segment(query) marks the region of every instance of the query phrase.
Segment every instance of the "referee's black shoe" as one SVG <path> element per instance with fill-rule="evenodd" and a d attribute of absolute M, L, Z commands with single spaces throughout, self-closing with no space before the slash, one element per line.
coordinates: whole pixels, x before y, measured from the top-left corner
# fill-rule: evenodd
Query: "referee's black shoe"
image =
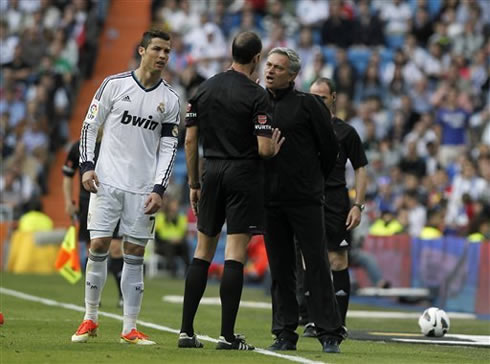
<path fill-rule="evenodd" d="M 220 336 L 216 347 L 217 350 L 244 350 L 246 351 L 255 350 L 255 347 L 247 343 L 244 336 L 236 333 L 234 341 L 229 342 L 222 336 Z"/>
<path fill-rule="evenodd" d="M 296 342 L 290 339 L 283 337 L 276 337 L 272 345 L 268 347 L 268 350 L 275 351 L 279 351 L 296 350 Z"/>
<path fill-rule="evenodd" d="M 195 334 L 191 337 L 186 334 L 188 333 L 181 333 L 179 334 L 178 347 L 181 348 L 203 348 L 203 344 L 198 340 Z"/>

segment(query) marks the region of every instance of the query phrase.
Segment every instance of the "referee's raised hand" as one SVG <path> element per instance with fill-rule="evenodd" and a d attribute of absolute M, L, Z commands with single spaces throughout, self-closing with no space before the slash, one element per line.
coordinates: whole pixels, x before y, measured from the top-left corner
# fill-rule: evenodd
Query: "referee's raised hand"
<path fill-rule="evenodd" d="M 97 176 L 94 170 L 90 170 L 85 172 L 82 177 L 82 184 L 85 190 L 92 193 L 97 193 L 99 184 L 99 181 Z"/>
<path fill-rule="evenodd" d="M 273 131 L 271 141 L 272 139 L 272 146 L 274 151 L 272 157 L 276 155 L 277 155 L 281 148 L 281 147 L 285 140 L 285 136 L 281 138 L 281 132 L 278 128 L 274 128 Z"/>

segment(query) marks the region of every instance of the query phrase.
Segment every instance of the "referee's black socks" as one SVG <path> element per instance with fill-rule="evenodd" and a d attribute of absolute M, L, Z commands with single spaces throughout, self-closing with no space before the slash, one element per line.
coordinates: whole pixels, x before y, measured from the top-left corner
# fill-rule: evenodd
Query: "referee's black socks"
<path fill-rule="evenodd" d="M 189 267 L 185 283 L 185 291 L 183 307 L 183 314 L 182 319 L 181 332 L 185 332 L 188 336 L 192 337 L 194 334 L 193 323 L 196 312 L 206 287 L 210 263 L 204 260 L 194 258 Z"/>
<path fill-rule="evenodd" d="M 232 342 L 235 338 L 234 333 L 234 328 L 242 292 L 243 284 L 243 264 L 237 261 L 231 260 L 225 260 L 223 274 L 220 287 L 220 294 L 222 314 L 221 325 L 221 334 L 228 342 Z"/>
<path fill-rule="evenodd" d="M 113 275 L 116 281 L 116 284 L 118 288 L 119 296 L 121 299 L 122 297 L 121 284 L 121 280 L 123 264 L 123 259 L 122 257 L 118 258 L 114 258 L 110 257 L 109 260 L 108 269 Z"/>
<path fill-rule="evenodd" d="M 334 288 L 342 320 L 344 325 L 346 320 L 346 315 L 348 308 L 350 293 L 350 279 L 348 267 L 344 269 L 339 271 L 332 271 Z"/>

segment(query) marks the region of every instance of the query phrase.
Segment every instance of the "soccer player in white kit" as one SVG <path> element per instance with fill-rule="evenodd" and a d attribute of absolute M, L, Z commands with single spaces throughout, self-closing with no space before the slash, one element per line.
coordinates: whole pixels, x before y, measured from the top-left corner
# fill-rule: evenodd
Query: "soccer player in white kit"
<path fill-rule="evenodd" d="M 143 260 L 146 243 L 154 234 L 155 214 L 161 206 L 163 194 L 168 184 L 175 158 L 177 147 L 178 126 L 180 119 L 180 104 L 178 95 L 160 76 L 168 61 L 171 49 L 170 35 L 155 29 L 144 33 L 138 51 L 141 57 L 140 65 L 136 70 L 110 76 L 105 79 L 93 98 L 82 127 L 80 146 L 80 165 L 83 187 L 91 192 L 87 222 L 91 240 L 86 270 L 85 295 L 85 315 L 83 321 L 72 338 L 72 342 L 86 342 L 90 336 L 95 336 L 98 325 L 98 306 L 107 275 L 107 259 L 110 242 L 116 223 L 120 220 L 120 233 L 123 237 L 123 256 L 124 260 L 121 283 L 124 318 L 120 342 L 143 345 L 156 344 L 136 328 L 136 322 L 141 306 L 144 288 L 143 277 Z M 97 131 L 103 127 L 104 133 L 96 168 L 93 163 Z"/>

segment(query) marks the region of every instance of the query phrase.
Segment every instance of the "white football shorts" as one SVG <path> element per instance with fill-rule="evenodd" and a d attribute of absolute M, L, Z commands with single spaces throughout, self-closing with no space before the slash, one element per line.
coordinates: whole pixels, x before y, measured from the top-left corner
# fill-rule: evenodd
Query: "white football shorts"
<path fill-rule="evenodd" d="M 110 237 L 120 219 L 119 236 L 141 239 L 151 239 L 154 237 L 155 215 L 144 215 L 144 204 L 149 194 L 140 194 L 129 192 L 107 185 L 99 183 L 97 194 L 91 192 L 87 220 L 87 226 L 92 238 L 99 237 L 105 237 L 103 233 Z"/>

